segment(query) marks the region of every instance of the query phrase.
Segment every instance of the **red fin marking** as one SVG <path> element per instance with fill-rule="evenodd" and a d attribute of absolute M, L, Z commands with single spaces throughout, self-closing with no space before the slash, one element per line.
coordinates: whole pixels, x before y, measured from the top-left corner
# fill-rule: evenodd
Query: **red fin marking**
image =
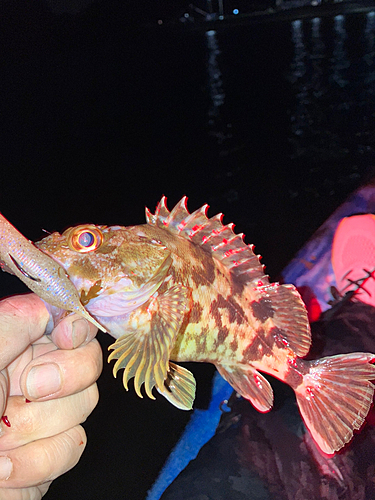
<path fill-rule="evenodd" d="M 186 207 L 187 198 L 185 195 L 180 201 L 173 209 L 169 214 L 165 220 L 165 224 L 170 231 L 180 233 L 186 225 L 186 220 L 190 215 Z"/>
<path fill-rule="evenodd" d="M 146 220 L 148 224 L 153 225 L 154 225 L 154 219 L 155 217 L 147 207 L 145 209 Z"/>
<path fill-rule="evenodd" d="M 159 226 L 163 228 L 163 223 L 164 223 L 169 214 L 169 212 L 166 206 L 166 198 L 164 195 L 161 200 L 158 204 L 155 213 L 155 219 Z"/>

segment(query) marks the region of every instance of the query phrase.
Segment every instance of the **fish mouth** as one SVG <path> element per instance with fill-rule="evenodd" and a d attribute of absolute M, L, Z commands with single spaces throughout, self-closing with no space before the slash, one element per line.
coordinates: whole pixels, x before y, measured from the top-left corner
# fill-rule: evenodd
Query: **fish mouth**
<path fill-rule="evenodd" d="M 66 268 L 63 262 L 58 259 L 54 254 L 48 251 L 47 251 L 36 244 L 35 244 L 40 251 L 46 255 L 51 258 L 58 264 L 66 271 Z"/>
<path fill-rule="evenodd" d="M 34 243 L 34 244 L 40 251 L 46 255 L 51 258 L 58 264 L 66 271 L 66 263 L 58 258 L 55 253 L 50 251 L 46 249 L 46 244 L 45 240 L 51 238 L 57 233 L 53 233 L 52 235 L 39 241 L 35 242 Z M 53 249 L 57 249 L 61 246 L 61 242 L 56 242 L 53 238 L 52 243 L 52 245 Z M 61 235 L 59 235 L 60 237 L 61 239 Z"/>

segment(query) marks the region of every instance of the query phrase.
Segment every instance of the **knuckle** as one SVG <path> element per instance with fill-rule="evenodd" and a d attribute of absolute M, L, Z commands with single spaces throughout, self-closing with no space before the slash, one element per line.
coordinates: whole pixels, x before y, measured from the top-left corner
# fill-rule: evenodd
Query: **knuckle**
<path fill-rule="evenodd" d="M 90 359 L 91 369 L 91 376 L 93 377 L 93 381 L 97 379 L 102 371 L 103 365 L 103 358 L 102 351 L 100 345 L 96 339 L 94 339 L 85 346 L 83 346 L 81 351 L 82 357 L 82 362 L 87 364 L 87 360 Z M 85 372 L 88 373 L 88 371 Z"/>
<path fill-rule="evenodd" d="M 81 426 L 76 426 L 48 440 L 48 446 L 44 446 L 38 459 L 39 474 L 43 477 L 43 482 L 50 481 L 62 474 L 76 465 L 83 452 L 87 442 L 86 434 Z"/>
<path fill-rule="evenodd" d="M 18 412 L 16 423 L 17 428 L 21 431 L 23 435 L 27 435 L 29 436 L 34 434 L 39 428 L 39 424 L 36 425 L 36 421 L 34 412 L 34 408 L 30 405 L 23 405 L 22 411 Z"/>
<path fill-rule="evenodd" d="M 94 409 L 98 403 L 99 399 L 99 395 L 98 388 L 96 383 L 94 383 L 84 391 L 82 391 L 81 396 L 84 400 L 80 402 L 81 412 L 81 421 L 80 423 L 84 422 Z"/>

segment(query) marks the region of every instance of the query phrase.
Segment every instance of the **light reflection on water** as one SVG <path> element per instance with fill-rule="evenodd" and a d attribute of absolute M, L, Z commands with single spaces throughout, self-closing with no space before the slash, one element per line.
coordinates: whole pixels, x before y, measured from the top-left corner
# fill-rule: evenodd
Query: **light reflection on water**
<path fill-rule="evenodd" d="M 219 57 L 221 53 L 219 46 L 217 32 L 214 30 L 210 30 L 205 33 L 207 52 L 207 68 L 208 80 L 207 85 L 209 97 L 208 116 L 208 124 L 209 134 L 214 140 L 219 150 L 219 154 L 222 154 L 226 149 L 225 143 L 232 138 L 231 123 L 224 123 L 221 114 L 221 109 L 225 102 L 225 93 L 222 74 L 219 64 Z"/>
<path fill-rule="evenodd" d="M 347 35 L 345 27 L 345 16 L 341 15 L 337 15 L 334 19 L 334 31 L 335 35 L 334 40 L 334 44 L 332 57 L 330 61 L 332 65 L 332 73 L 331 77 L 332 81 L 338 85 L 343 89 L 349 82 L 344 76 L 346 68 L 347 70 L 350 66 L 350 62 L 348 61 L 345 47 L 345 43 L 347 39 Z"/>
<path fill-rule="evenodd" d="M 371 94 L 374 94 L 375 90 L 375 69 L 374 65 L 375 57 L 375 11 L 374 11 L 367 14 L 366 19 L 366 24 L 364 32 L 365 44 L 365 55 L 362 57 L 367 66 L 369 70 L 364 80 L 368 87 L 367 91 Z"/>
<path fill-rule="evenodd" d="M 324 91 L 323 86 L 323 80 L 324 74 L 323 63 L 326 53 L 326 47 L 321 35 L 321 18 L 313 18 L 311 22 L 312 52 L 311 56 L 312 66 L 312 77 L 311 75 L 313 92 L 315 98 L 319 98 L 323 95 Z"/>
<path fill-rule="evenodd" d="M 220 51 L 218 45 L 217 34 L 215 30 L 206 31 L 206 37 L 208 53 L 207 69 L 209 82 L 208 83 L 210 98 L 209 117 L 215 117 L 219 115 L 219 108 L 223 105 L 225 97 L 224 88 L 223 90 L 222 74 L 219 67 L 218 58 Z"/>
<path fill-rule="evenodd" d="M 291 34 L 294 50 L 294 55 L 287 77 L 291 85 L 294 97 L 294 103 L 290 110 L 292 159 L 305 159 L 310 163 L 319 159 L 339 162 L 347 159 L 352 162 L 348 176 L 352 178 L 358 175 L 356 161 L 372 162 L 375 158 L 373 143 L 375 125 L 374 116 L 375 101 L 374 46 L 375 13 L 368 13 L 362 33 L 349 29 L 349 21 L 343 14 L 334 17 L 329 38 L 328 29 L 322 30 L 322 21 L 318 18 L 306 21 L 294 21 L 291 25 Z M 313 166 L 313 171 L 319 170 L 320 166 Z M 353 52 L 349 56 L 349 48 Z M 331 51 L 326 47 L 331 45 Z"/>
<path fill-rule="evenodd" d="M 232 176 L 231 194 L 237 189 L 234 180 L 236 175 L 245 175 L 249 157 L 261 164 L 264 157 L 261 142 L 269 140 L 271 146 L 279 141 L 281 148 L 275 150 L 279 157 L 274 161 L 283 165 L 285 172 L 283 176 L 291 197 L 305 196 L 324 197 L 337 194 L 340 186 L 355 186 L 375 162 L 375 11 L 362 16 L 338 15 L 331 18 L 316 18 L 292 21 L 277 33 L 282 36 L 285 58 L 280 65 L 283 69 L 273 70 L 275 63 L 272 52 L 262 52 L 261 46 L 257 54 L 258 32 L 249 33 L 249 39 L 239 36 L 237 44 L 228 45 L 225 34 L 211 30 L 206 33 L 205 38 L 207 68 L 206 89 L 209 102 L 207 113 L 208 133 L 213 139 L 213 154 L 217 158 L 217 176 Z M 276 130 L 275 135 L 262 136 L 256 126 L 267 120 L 270 127 L 263 130 Z M 308 176 L 307 188 L 300 189 L 299 171 Z M 275 84 L 282 89 L 275 94 Z M 265 80 L 258 78 L 259 69 Z M 234 199 L 241 198 L 241 193 L 235 195 Z M 232 195 L 224 195 L 230 202 Z"/>
<path fill-rule="evenodd" d="M 308 89 L 306 79 L 306 56 L 307 56 L 304 39 L 303 28 L 303 24 L 301 20 L 292 21 L 292 39 L 294 46 L 294 57 L 291 66 L 291 72 L 289 78 L 290 82 L 296 87 L 296 102 L 295 107 L 291 116 L 291 129 L 293 134 L 297 136 L 303 136 L 305 126 L 309 123 L 308 110 L 308 106 L 310 102 Z"/>

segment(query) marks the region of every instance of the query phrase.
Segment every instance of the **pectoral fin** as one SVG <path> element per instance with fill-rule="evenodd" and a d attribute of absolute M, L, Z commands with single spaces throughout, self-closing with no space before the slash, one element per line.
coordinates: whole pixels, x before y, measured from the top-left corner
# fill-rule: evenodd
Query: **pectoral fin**
<path fill-rule="evenodd" d="M 135 376 L 134 385 L 137 395 L 142 397 L 140 389 L 144 382 L 146 394 L 151 398 L 155 399 L 152 393 L 152 389 L 155 385 L 162 389 L 169 370 L 169 355 L 182 323 L 189 304 L 189 290 L 180 284 L 172 287 L 162 294 L 152 297 L 144 304 L 130 314 L 128 331 L 108 348 L 114 350 L 110 355 L 108 360 L 117 359 L 113 369 L 114 377 L 118 370 L 124 367 L 123 379 L 124 387 L 128 391 L 128 380 Z"/>
<path fill-rule="evenodd" d="M 240 395 L 249 400 L 258 411 L 263 412 L 269 411 L 273 404 L 273 391 L 267 379 L 254 368 L 250 366 L 230 366 L 216 365 L 220 374 Z"/>
<path fill-rule="evenodd" d="M 157 386 L 157 391 L 176 407 L 183 410 L 191 410 L 195 397 L 196 382 L 192 373 L 188 370 L 169 361 L 169 371 L 162 387 Z"/>

